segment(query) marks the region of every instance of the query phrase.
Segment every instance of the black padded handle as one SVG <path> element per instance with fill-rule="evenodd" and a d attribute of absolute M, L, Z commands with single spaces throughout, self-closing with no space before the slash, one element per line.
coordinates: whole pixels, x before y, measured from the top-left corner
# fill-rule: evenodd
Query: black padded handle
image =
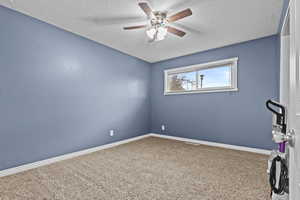
<path fill-rule="evenodd" d="M 286 124 L 285 119 L 286 115 L 286 111 L 285 107 L 277 102 L 272 100 L 268 100 L 266 103 L 266 107 L 273 113 L 276 115 L 276 123 L 279 125 L 281 125 L 283 130 L 281 131 L 284 133 L 286 133 Z M 277 111 L 273 108 L 275 107 L 279 108 L 279 111 Z"/>
<path fill-rule="evenodd" d="M 285 116 L 285 107 L 277 102 L 272 100 L 268 100 L 266 103 L 266 107 L 272 112 L 277 115 L 284 116 Z M 279 108 L 281 112 L 279 112 L 272 108 L 270 105 L 272 105 Z"/>

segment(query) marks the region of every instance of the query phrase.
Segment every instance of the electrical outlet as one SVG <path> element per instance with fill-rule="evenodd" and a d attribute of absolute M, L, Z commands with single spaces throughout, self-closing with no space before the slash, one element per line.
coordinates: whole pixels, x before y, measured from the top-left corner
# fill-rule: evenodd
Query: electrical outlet
<path fill-rule="evenodd" d="M 166 127 L 165 125 L 162 125 L 161 128 L 162 131 L 165 131 Z"/>
<path fill-rule="evenodd" d="M 112 138 L 114 135 L 114 130 L 110 130 L 109 133 Z"/>

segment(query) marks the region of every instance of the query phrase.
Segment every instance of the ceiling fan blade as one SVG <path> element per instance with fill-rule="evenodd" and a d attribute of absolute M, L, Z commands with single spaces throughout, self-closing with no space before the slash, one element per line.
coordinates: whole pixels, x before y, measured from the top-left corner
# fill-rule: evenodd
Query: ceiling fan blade
<path fill-rule="evenodd" d="M 152 10 L 148 4 L 149 3 L 143 2 L 141 2 L 138 4 L 140 7 L 145 13 L 149 18 L 151 18 L 153 14 L 152 11 Z"/>
<path fill-rule="evenodd" d="M 187 34 L 185 32 L 180 30 L 173 27 L 167 26 L 167 31 L 170 33 L 177 35 L 177 36 L 182 37 Z"/>
<path fill-rule="evenodd" d="M 148 26 L 146 25 L 137 25 L 139 26 L 135 26 L 125 27 L 122 29 L 126 30 L 130 30 L 144 28 Z"/>
<path fill-rule="evenodd" d="M 203 34 L 203 31 L 202 33 L 201 28 L 197 27 L 198 28 L 192 27 L 190 27 L 180 23 L 176 22 L 175 22 L 171 24 L 173 25 L 171 26 L 175 26 L 174 27 L 189 33 L 195 34 L 199 34 L 199 35 Z"/>
<path fill-rule="evenodd" d="M 168 21 L 171 22 L 177 21 L 181 19 L 192 15 L 192 13 L 191 9 L 187 9 L 185 10 L 184 10 L 180 12 L 177 12 L 179 13 L 173 15 L 169 17 L 168 16 Z"/>

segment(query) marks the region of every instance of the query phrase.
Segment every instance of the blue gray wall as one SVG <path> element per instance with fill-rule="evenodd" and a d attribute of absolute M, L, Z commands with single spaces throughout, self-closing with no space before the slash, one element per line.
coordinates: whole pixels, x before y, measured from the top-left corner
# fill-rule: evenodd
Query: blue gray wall
<path fill-rule="evenodd" d="M 55 27 L 0 6 L 0 145 L 0 170 L 43 159 L 135 136 L 149 132 L 149 104 L 150 64 L 107 47 L 59 29 Z M 109 137 L 109 129 L 116 129 L 115 137 Z"/>
<path fill-rule="evenodd" d="M 271 149 L 274 145 L 271 139 L 271 124 L 272 120 L 271 113 L 265 109 L 265 101 L 270 98 L 278 99 L 279 87 L 279 83 L 278 40 L 278 35 L 256 40 L 199 53 L 169 60 L 157 63 L 152 66 L 151 103 L 152 132 L 165 134 L 189 138 L 258 148 Z M 165 69 L 202 63 L 224 59 L 233 57 L 239 57 L 238 66 L 238 92 L 209 93 L 163 96 L 163 72 Z M 162 123 L 166 125 L 167 130 L 164 132 L 160 131 Z"/>

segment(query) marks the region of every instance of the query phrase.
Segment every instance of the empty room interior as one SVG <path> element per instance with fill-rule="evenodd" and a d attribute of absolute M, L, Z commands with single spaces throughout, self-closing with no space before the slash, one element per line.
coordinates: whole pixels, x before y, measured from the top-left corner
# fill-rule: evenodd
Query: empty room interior
<path fill-rule="evenodd" d="M 74 1 L 70 0 L 0 0 L 0 200 L 206 200 L 300 200 L 300 0 L 81 0 Z"/>

